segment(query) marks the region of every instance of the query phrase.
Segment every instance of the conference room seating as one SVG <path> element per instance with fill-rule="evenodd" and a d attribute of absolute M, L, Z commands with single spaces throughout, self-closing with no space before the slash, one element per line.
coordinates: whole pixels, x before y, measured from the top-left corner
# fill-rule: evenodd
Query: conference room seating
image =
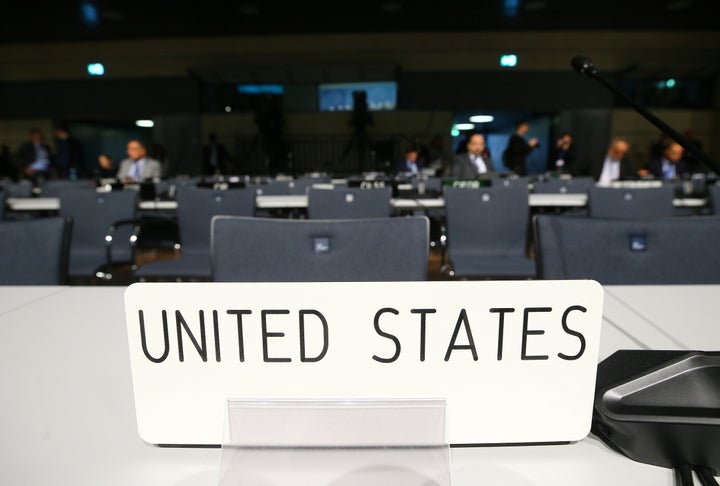
<path fill-rule="evenodd" d="M 515 177 L 491 177 L 491 187 L 522 187 L 527 188 L 531 181 L 531 177 L 527 176 L 519 176 Z"/>
<path fill-rule="evenodd" d="M 62 285 L 66 283 L 68 266 L 72 222 L 72 218 L 56 217 L 16 221 L 0 222 L 0 285 Z"/>
<path fill-rule="evenodd" d="M 311 187 L 308 191 L 308 204 L 307 211 L 309 219 L 342 219 L 365 218 L 379 218 L 388 217 L 392 214 L 391 197 L 393 191 L 389 188 L 365 189 L 352 188 L 334 189 L 317 189 Z"/>
<path fill-rule="evenodd" d="M 540 180 L 536 181 L 533 186 L 533 192 L 537 194 L 574 194 L 587 193 L 589 190 L 595 183 L 594 179 L 590 177 L 576 177 L 574 178 L 555 178 Z"/>
<path fill-rule="evenodd" d="M 4 220 L 5 218 L 6 204 L 6 192 L 2 189 L 0 187 L 0 221 Z"/>
<path fill-rule="evenodd" d="M 446 209 L 448 255 L 452 269 L 447 273 L 456 277 L 500 277 L 523 278 L 533 277 L 535 273 L 534 262 L 526 255 L 526 248 L 529 223 L 528 187 L 488 188 L 470 189 L 446 187 L 444 193 Z"/>
<path fill-rule="evenodd" d="M 69 189 L 59 193 L 60 207 L 59 216 L 71 217 L 73 221 L 69 268 L 69 277 L 86 277 L 97 276 L 108 280 L 112 277 L 111 266 L 118 263 L 132 263 L 134 259 L 134 246 L 130 240 L 135 231 L 137 191 L 116 191 L 105 193 L 98 193 L 93 189 Z"/>
<path fill-rule="evenodd" d="M 159 260 L 138 267 L 135 271 L 135 276 L 140 279 L 187 279 L 206 280 L 211 277 L 210 258 L 210 226 L 212 217 L 218 215 L 253 216 L 255 208 L 255 191 L 250 189 L 231 189 L 223 191 L 192 187 L 186 187 L 178 190 L 176 197 L 178 205 L 177 210 L 177 222 L 181 246 L 181 258 Z"/>
<path fill-rule="evenodd" d="M 671 185 L 664 185 L 659 187 L 649 188 L 619 188 L 594 186 L 590 188 L 588 204 L 589 208 L 589 216 L 595 218 L 608 218 L 631 219 L 655 218 L 670 217 L 674 215 L 673 201 L 675 192 L 675 188 Z"/>
<path fill-rule="evenodd" d="M 43 181 L 40 185 L 40 197 L 58 197 L 62 191 L 72 189 L 95 188 L 96 184 L 94 180 L 90 179 L 79 179 L 75 180 L 63 179 L 50 179 Z"/>
<path fill-rule="evenodd" d="M 720 216 L 720 185 L 716 184 L 707 187 L 708 190 L 709 204 L 714 215 Z"/>
<path fill-rule="evenodd" d="M 342 220 L 296 220 L 217 216 L 212 221 L 212 281 L 233 282 L 325 281 L 421 281 L 427 279 L 428 259 L 428 239 L 429 223 L 426 217 L 383 218 Z"/>
<path fill-rule="evenodd" d="M 641 220 L 578 218 L 561 216 L 537 215 L 534 220 L 537 272 L 540 279 L 593 279 L 605 285 L 654 284 L 720 284 L 720 260 L 718 256 L 717 243 L 720 239 L 720 219 L 706 216 Z"/>
<path fill-rule="evenodd" d="M 305 195 L 312 186 L 318 184 L 330 184 L 331 180 L 330 177 L 324 176 L 303 176 L 288 182 L 290 194 L 295 195 Z"/>
<path fill-rule="evenodd" d="M 25 198 L 32 197 L 34 188 L 32 181 L 21 181 L 19 182 L 8 185 L 6 189 L 7 197 L 18 198 Z"/>

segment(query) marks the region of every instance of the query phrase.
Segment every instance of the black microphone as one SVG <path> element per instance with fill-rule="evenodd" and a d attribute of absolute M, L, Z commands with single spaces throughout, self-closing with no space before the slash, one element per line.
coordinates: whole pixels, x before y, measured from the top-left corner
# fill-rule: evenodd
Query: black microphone
<path fill-rule="evenodd" d="M 590 59 L 581 55 L 576 55 L 572 59 L 570 64 L 575 71 L 585 75 L 597 81 L 602 85 L 631 106 L 640 114 L 676 142 L 693 155 L 701 162 L 711 169 L 720 176 L 720 164 L 713 160 L 698 148 L 685 137 L 626 95 L 604 79 L 599 75 L 596 67 Z"/>

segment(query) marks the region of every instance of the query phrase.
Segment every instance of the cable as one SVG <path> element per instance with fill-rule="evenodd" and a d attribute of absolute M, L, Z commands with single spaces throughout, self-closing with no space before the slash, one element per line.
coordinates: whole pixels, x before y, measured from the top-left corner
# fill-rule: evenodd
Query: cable
<path fill-rule="evenodd" d="M 718 486 L 719 483 L 717 481 L 714 477 L 713 471 L 709 467 L 699 466 L 694 466 L 694 469 L 700 480 L 703 486 Z"/>
<path fill-rule="evenodd" d="M 680 486 L 693 486 L 694 482 L 692 476 L 692 470 L 689 464 L 683 464 L 677 466 L 674 468 L 676 480 Z"/>

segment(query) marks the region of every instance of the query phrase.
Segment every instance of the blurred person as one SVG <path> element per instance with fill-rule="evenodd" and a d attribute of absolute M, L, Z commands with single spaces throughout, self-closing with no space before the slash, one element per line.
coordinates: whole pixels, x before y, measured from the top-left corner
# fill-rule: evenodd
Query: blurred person
<path fill-rule="evenodd" d="M 529 130 L 529 123 L 525 120 L 521 120 L 516 126 L 516 131 L 510 138 L 507 146 L 503 154 L 503 161 L 506 167 L 513 172 L 521 176 L 527 175 L 527 167 L 526 165 L 527 157 L 535 148 L 539 147 L 538 139 L 533 137 L 526 141 L 525 136 Z"/>
<path fill-rule="evenodd" d="M 418 175 L 424 166 L 424 161 L 419 156 L 420 150 L 417 146 L 413 144 L 406 149 L 404 159 L 397 164 L 396 169 L 397 173 L 414 175 Z"/>
<path fill-rule="evenodd" d="M 232 163 L 233 160 L 226 148 L 225 145 L 217 141 L 217 137 L 216 133 L 212 132 L 208 136 L 208 143 L 203 146 L 202 162 L 203 166 L 203 173 L 206 175 L 211 175 L 228 174 L 228 162 Z"/>
<path fill-rule="evenodd" d="M 0 178 L 8 178 L 13 180 L 17 178 L 17 174 L 15 168 L 13 164 L 12 157 L 8 145 L 4 144 L 0 147 Z"/>
<path fill-rule="evenodd" d="M 668 180 L 673 180 L 684 177 L 689 174 L 685 161 L 683 159 L 684 148 L 675 141 L 670 140 L 665 142 L 662 149 L 661 156 L 648 162 L 642 171 L 643 175 L 648 174 L 653 176 L 657 179 Z"/>
<path fill-rule="evenodd" d="M 41 177 L 46 177 L 50 175 L 52 167 L 50 147 L 44 142 L 44 136 L 41 130 L 34 128 L 29 131 L 30 141 L 25 143 L 20 146 L 17 152 L 17 157 L 22 173 L 32 178 Z"/>
<path fill-rule="evenodd" d="M 116 176 L 117 170 L 115 167 L 114 162 L 110 155 L 105 153 L 101 153 L 98 157 L 98 162 L 97 177 L 105 179 L 106 178 L 113 178 Z"/>
<path fill-rule="evenodd" d="M 662 153 L 667 143 L 671 140 L 668 134 L 660 132 L 657 140 L 650 145 L 650 160 L 660 159 L 662 157 Z"/>
<path fill-rule="evenodd" d="M 702 162 L 693 154 L 686 149 L 683 154 L 683 160 L 688 171 L 690 174 L 699 173 L 708 173 L 711 169 Z M 695 147 L 698 151 L 702 152 L 703 148 L 702 141 L 695 136 L 694 132 L 688 129 L 683 132 L 683 134 L 691 145 Z"/>
<path fill-rule="evenodd" d="M 60 124 L 56 126 L 54 132 L 56 140 L 56 153 L 54 166 L 55 174 L 60 178 L 65 178 L 74 179 L 85 176 L 84 157 L 82 144 L 78 139 L 71 135 L 68 129 L 65 125 Z"/>
<path fill-rule="evenodd" d="M 592 164 L 592 175 L 600 186 L 608 186 L 615 181 L 628 179 L 635 175 L 628 154 L 630 147 L 629 143 L 624 137 L 616 137 L 612 139 L 601 165 L 597 163 Z"/>
<path fill-rule="evenodd" d="M 476 133 L 472 133 L 468 138 L 466 146 L 467 151 L 456 155 L 451 170 L 451 174 L 453 177 L 470 179 L 475 178 L 482 174 L 495 171 L 494 165 L 491 158 L 482 156 L 486 149 L 485 138 L 482 134 Z"/>
<path fill-rule="evenodd" d="M 128 158 L 121 161 L 116 178 L 124 183 L 139 182 L 148 179 L 161 178 L 161 164 L 156 160 L 149 157 L 147 153 L 147 149 L 145 144 L 138 140 L 131 140 L 127 146 L 127 152 Z"/>
<path fill-rule="evenodd" d="M 567 173 L 572 173 L 574 170 L 574 164 L 576 156 L 574 143 L 572 135 L 567 132 L 562 132 L 558 138 L 555 145 L 552 170 L 556 172 Z"/>

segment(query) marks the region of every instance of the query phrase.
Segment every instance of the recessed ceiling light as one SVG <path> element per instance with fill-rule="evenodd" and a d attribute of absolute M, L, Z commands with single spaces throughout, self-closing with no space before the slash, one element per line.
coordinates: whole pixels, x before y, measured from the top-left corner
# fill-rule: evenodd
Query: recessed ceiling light
<path fill-rule="evenodd" d="M 461 131 L 466 130 L 471 130 L 475 128 L 475 125 L 472 123 L 459 123 L 455 124 L 453 128 L 454 128 Z"/>
<path fill-rule="evenodd" d="M 493 121 L 494 120 L 494 116 L 490 115 L 475 115 L 470 117 L 469 116 L 469 121 L 475 123 L 488 123 Z"/>
<path fill-rule="evenodd" d="M 153 120 L 145 119 L 135 120 L 135 125 L 139 127 L 147 128 L 151 128 L 155 126 Z"/>

